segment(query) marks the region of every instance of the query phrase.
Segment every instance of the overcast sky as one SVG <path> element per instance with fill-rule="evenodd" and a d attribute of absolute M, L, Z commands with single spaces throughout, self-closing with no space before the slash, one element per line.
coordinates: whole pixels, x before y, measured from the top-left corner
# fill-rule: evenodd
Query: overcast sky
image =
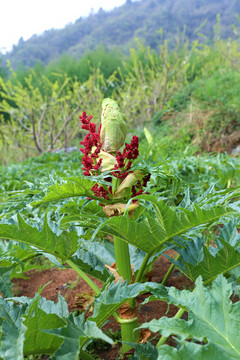
<path fill-rule="evenodd" d="M 0 52 L 10 51 L 13 44 L 17 44 L 19 40 L 22 36 L 25 41 L 34 34 L 40 34 L 46 30 L 53 28 L 61 28 L 82 16 L 87 16 L 93 8 L 96 13 L 101 6 L 105 10 L 109 10 L 115 7 L 124 4 L 127 0 L 45 0 L 39 1 L 35 0 L 1 0 L 0 13 Z"/>

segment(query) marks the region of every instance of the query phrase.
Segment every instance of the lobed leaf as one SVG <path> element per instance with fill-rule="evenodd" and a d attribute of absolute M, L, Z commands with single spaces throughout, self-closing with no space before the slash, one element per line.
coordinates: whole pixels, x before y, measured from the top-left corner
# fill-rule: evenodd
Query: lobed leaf
<path fill-rule="evenodd" d="M 103 225 L 100 228 L 102 232 L 117 236 L 128 243 L 135 246 L 148 253 L 156 251 L 159 248 L 166 242 L 174 237 L 182 234 L 197 226 L 214 222 L 221 217 L 232 214 L 237 214 L 237 211 L 230 206 L 219 206 L 212 205 L 206 208 L 193 205 L 191 210 L 180 208 L 173 209 L 167 205 L 162 200 L 158 201 L 153 197 L 149 196 L 144 196 L 144 199 L 149 200 L 152 204 L 155 210 L 156 218 L 152 217 L 150 213 L 147 212 L 144 220 L 140 222 L 133 221 L 127 216 L 114 217 L 105 221 Z"/>
<path fill-rule="evenodd" d="M 0 320 L 2 320 L 1 333 L 1 341 L 0 356 L 4 360 L 23 360 L 23 347 L 25 336 L 26 328 L 22 322 L 22 317 L 26 309 L 26 305 L 18 306 L 7 301 L 0 296 Z"/>
<path fill-rule="evenodd" d="M 63 231 L 58 235 L 52 231 L 48 223 L 46 214 L 42 229 L 38 230 L 36 227 L 32 226 L 25 222 L 23 218 L 18 214 L 17 217 L 18 221 L 17 225 L 9 223 L 4 223 L 0 224 L 0 237 L 7 239 L 17 240 L 18 241 L 30 245 L 35 246 L 38 248 L 64 260 L 70 257 L 77 249 L 78 237 L 75 231 Z"/>
<path fill-rule="evenodd" d="M 193 253 L 193 246 L 192 242 L 185 247 L 184 251 L 179 250 L 179 253 L 183 256 L 177 261 L 172 260 L 181 270 L 188 277 L 193 281 L 194 281 L 201 275 L 205 284 L 207 284 L 214 280 L 219 274 L 224 274 L 228 272 L 238 266 L 240 266 L 240 253 L 237 248 L 230 245 L 222 239 L 218 241 L 223 245 L 216 254 L 212 254 L 209 248 L 205 244 L 203 245 L 200 239 L 197 239 L 200 244 L 202 252 L 202 257 L 201 261 L 197 260 L 195 264 L 189 262 L 186 254 L 189 250 L 189 252 Z"/>
<path fill-rule="evenodd" d="M 80 349 L 84 340 L 89 339 L 101 339 L 111 344 L 115 343 L 97 327 L 96 323 L 89 320 L 85 321 L 84 314 L 79 315 L 81 316 L 75 317 L 71 313 L 67 320 L 66 326 L 60 329 L 55 329 L 47 331 L 48 334 L 53 334 L 58 336 L 64 339 L 62 346 L 59 348 L 51 359 L 54 360 L 79 360 Z"/>
<path fill-rule="evenodd" d="M 82 177 L 71 177 L 67 179 L 65 183 L 53 185 L 48 188 L 48 193 L 40 200 L 34 202 L 30 205 L 34 206 L 45 203 L 62 200 L 68 198 L 84 196 L 85 197 L 89 197 L 94 198 L 93 193 L 91 189 L 95 184 L 96 182 L 100 182 L 104 184 L 110 185 L 100 177 L 95 180 L 91 180 L 87 177 L 80 176 Z M 92 176 L 91 179 L 95 179 Z"/>
<path fill-rule="evenodd" d="M 180 270 L 193 281 L 194 281 L 201 275 L 205 284 L 209 283 L 213 280 L 220 274 L 224 274 L 239 266 L 240 266 L 240 235 L 236 227 L 237 221 L 231 221 L 228 223 L 224 223 L 224 227 L 220 228 L 220 232 L 218 236 L 215 236 L 215 241 L 214 246 L 206 246 L 204 237 L 197 237 L 190 239 L 176 238 L 174 249 L 182 256 L 176 261 L 170 258 L 170 259 Z"/>
<path fill-rule="evenodd" d="M 239 359 L 240 355 L 240 325 L 239 321 L 240 309 L 240 301 L 233 304 L 230 298 L 233 292 L 233 285 L 226 280 L 221 274 L 217 279 L 213 281 L 211 288 L 204 287 L 202 279 L 198 278 L 196 282 L 196 289 L 192 292 L 186 290 L 180 291 L 172 287 L 168 290 L 168 301 L 176 305 L 180 305 L 187 309 L 188 313 L 188 321 L 174 318 L 168 318 L 164 317 L 158 320 L 155 319 L 142 325 L 141 328 L 149 328 L 152 332 L 160 331 L 163 336 L 169 336 L 174 334 L 179 336 L 181 345 L 180 349 L 187 358 L 187 354 L 189 347 L 184 340 L 191 339 L 206 343 L 201 350 L 194 344 L 190 348 L 198 348 L 197 352 L 202 351 L 202 359 L 209 359 L 207 352 L 214 349 L 216 354 L 222 353 L 222 359 Z M 160 354 L 163 351 L 160 346 Z M 173 353 L 177 351 L 170 350 Z M 180 359 L 183 357 L 175 357 Z"/>
<path fill-rule="evenodd" d="M 104 264 L 111 265 L 115 260 L 115 258 L 105 245 L 105 243 L 100 243 L 96 241 L 88 241 L 82 240 L 79 249 L 73 254 L 72 261 L 82 270 L 86 273 L 98 279 L 103 282 L 105 282 L 109 276 L 109 273 L 106 268 Z"/>

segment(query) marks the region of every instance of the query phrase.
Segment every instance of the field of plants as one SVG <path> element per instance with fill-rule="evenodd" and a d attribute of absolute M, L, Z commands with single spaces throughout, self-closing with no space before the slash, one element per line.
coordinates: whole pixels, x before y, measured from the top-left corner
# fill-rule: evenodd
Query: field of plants
<path fill-rule="evenodd" d="M 235 151 L 240 142 L 239 125 L 239 54 L 237 41 L 216 39 L 214 46 L 195 44 L 189 45 L 185 39 L 169 50 L 166 42 L 161 47 L 159 55 L 140 44 L 138 51 L 132 50 L 130 58 L 107 77 L 97 68 L 92 68 L 86 81 L 82 82 L 66 73 L 50 73 L 47 68 L 27 70 L 22 77 L 20 71 L 1 79 L 0 180 L 0 359 L 7 360 L 150 359 L 155 360 L 188 359 L 211 360 L 217 357 L 222 360 L 240 359 L 240 169 L 239 154 Z"/>

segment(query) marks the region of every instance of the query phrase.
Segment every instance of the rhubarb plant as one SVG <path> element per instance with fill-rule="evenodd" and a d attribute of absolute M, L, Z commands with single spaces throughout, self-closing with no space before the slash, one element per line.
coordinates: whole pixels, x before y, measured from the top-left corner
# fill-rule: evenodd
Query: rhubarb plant
<path fill-rule="evenodd" d="M 239 301 L 232 305 L 230 298 L 233 294 L 239 295 L 240 239 L 238 231 L 240 187 L 216 188 L 212 186 L 198 196 L 188 189 L 178 204 L 172 203 L 158 185 L 164 179 L 172 183 L 178 180 L 168 171 L 164 170 L 161 160 L 153 165 L 140 160 L 138 136 L 134 135 L 128 144 L 125 140 L 127 132 L 124 116 L 117 103 L 110 99 L 104 99 L 99 129 L 85 111 L 80 117 L 81 128 L 88 133 L 81 142 L 82 166 L 78 175 L 64 178 L 40 190 L 35 186 L 3 196 L 0 224 L 0 237 L 13 242 L 1 247 L 0 290 L 2 295 L 0 311 L 1 343 L 0 356 L 5 360 L 22 359 L 27 355 L 48 353 L 53 360 L 92 359 L 87 347 L 93 338 L 99 338 L 113 345 L 113 340 L 102 332 L 101 328 L 111 316 L 121 325 L 122 354 L 135 347 L 134 359 L 174 359 L 191 358 L 193 351 L 198 359 L 211 359 L 213 352 L 224 358 L 237 359 L 240 355 L 238 343 L 240 330 L 236 319 L 240 314 Z M 11 278 L 28 259 L 43 255 L 57 266 L 70 267 L 80 275 L 96 294 L 93 304 L 93 313 L 86 321 L 83 315 L 69 314 L 65 300 L 60 296 L 57 304 L 47 301 L 38 294 L 32 299 L 24 297 L 13 297 Z M 136 297 L 143 293 L 152 293 L 145 301 L 157 300 L 178 306 L 179 310 L 173 319 L 164 318 L 139 325 Z M 153 265 L 154 261 L 168 249 L 174 249 L 179 256 L 170 259 L 172 266 L 160 284 L 146 281 L 146 275 Z M 180 291 L 166 285 L 171 271 L 175 267 L 195 283 L 195 289 Z M 141 338 L 141 330 L 147 328 L 162 335 L 156 347 Z M 177 349 L 164 345 L 169 335 L 176 335 Z M 102 287 L 97 286 L 93 278 L 100 280 Z M 188 311 L 188 321 L 180 319 Z M 12 330 L 12 341 L 6 335 Z"/>

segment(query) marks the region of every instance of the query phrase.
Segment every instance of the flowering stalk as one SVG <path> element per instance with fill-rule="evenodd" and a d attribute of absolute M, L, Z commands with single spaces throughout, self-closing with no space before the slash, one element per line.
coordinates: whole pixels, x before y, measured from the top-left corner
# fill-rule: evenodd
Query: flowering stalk
<path fill-rule="evenodd" d="M 87 176 L 94 175 L 99 175 L 105 171 L 111 171 L 111 176 L 107 175 L 105 179 L 109 184 L 109 186 L 103 185 L 96 183 L 91 189 L 95 197 L 99 198 L 104 211 L 107 216 L 119 216 L 123 214 L 126 208 L 126 204 L 130 198 L 142 194 L 150 176 L 143 171 L 139 170 L 131 170 L 133 160 L 137 158 L 139 154 L 138 145 L 139 147 L 138 137 L 134 135 L 129 145 L 126 142 L 122 153 L 119 149 L 124 143 L 126 135 L 126 125 L 122 114 L 116 102 L 110 99 L 105 99 L 103 102 L 102 123 L 96 132 L 96 126 L 92 121 L 92 116 L 87 117 L 84 111 L 80 117 L 82 128 L 89 131 L 81 143 L 84 147 L 79 150 L 84 154 L 82 159 L 83 169 L 83 174 Z M 139 336 L 137 331 L 133 331 L 139 326 L 136 315 L 135 299 L 133 299 L 119 309 L 122 341 L 130 342 L 134 342 L 138 341 Z M 114 237 L 114 241 L 116 268 L 119 275 L 130 284 L 132 281 L 132 271 L 128 244 L 117 237 Z M 135 210 L 139 203 L 134 199 L 132 203 L 128 208 L 129 215 Z M 110 200 L 113 204 L 104 205 L 104 200 Z M 129 347 L 123 343 L 123 352 L 127 351 Z"/>
<path fill-rule="evenodd" d="M 124 199 L 128 188 L 130 191 L 130 197 L 134 197 L 143 193 L 145 185 L 149 179 L 149 175 L 138 170 L 134 171 L 131 171 L 132 161 L 138 157 L 139 153 L 138 147 L 139 145 L 137 136 L 133 136 L 130 144 L 126 143 L 122 153 L 118 150 L 116 150 L 116 157 L 102 149 L 103 145 L 100 140 L 101 124 L 99 127 L 97 133 L 95 123 L 91 122 L 92 116 L 87 117 L 86 112 L 83 112 L 80 118 L 82 125 L 82 129 L 88 130 L 89 132 L 85 137 L 83 141 L 79 142 L 85 147 L 79 149 L 84 155 L 82 159 L 83 169 L 83 173 L 85 176 L 100 175 L 102 172 L 112 170 L 111 177 L 107 176 L 106 180 L 110 182 L 107 188 L 102 185 L 95 184 L 91 190 L 93 191 L 94 195 L 101 199 L 113 200 L 120 199 Z M 115 182 L 118 178 L 119 187 L 114 193 L 112 190 L 112 177 L 115 178 Z"/>

